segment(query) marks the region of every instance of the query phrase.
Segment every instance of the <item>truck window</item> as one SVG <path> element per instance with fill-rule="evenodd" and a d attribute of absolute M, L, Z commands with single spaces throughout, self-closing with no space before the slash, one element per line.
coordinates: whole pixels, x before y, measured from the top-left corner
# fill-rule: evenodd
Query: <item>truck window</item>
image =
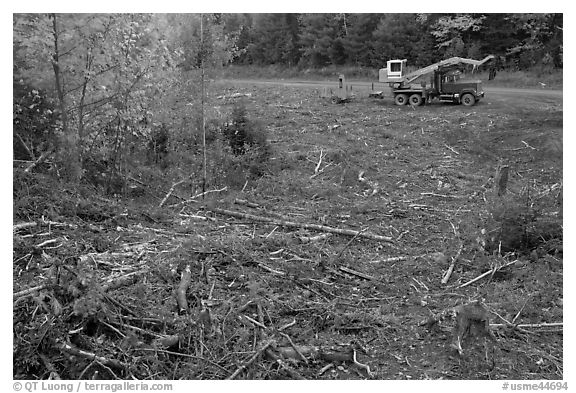
<path fill-rule="evenodd" d="M 390 64 L 390 70 L 393 72 L 400 72 L 401 70 L 401 63 L 399 62 L 395 62 Z"/>

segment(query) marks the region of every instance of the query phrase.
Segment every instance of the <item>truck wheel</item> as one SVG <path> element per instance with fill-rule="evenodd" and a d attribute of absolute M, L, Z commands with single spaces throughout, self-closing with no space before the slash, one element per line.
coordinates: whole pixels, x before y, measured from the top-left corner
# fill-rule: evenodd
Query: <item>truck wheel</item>
<path fill-rule="evenodd" d="M 417 106 L 418 106 L 422 105 L 423 101 L 423 99 L 421 95 L 416 93 L 414 94 L 413 94 L 409 97 L 409 101 L 410 105 Z"/>
<path fill-rule="evenodd" d="M 408 96 L 407 95 L 402 93 L 403 94 L 399 94 L 395 95 L 395 104 L 398 105 L 403 105 L 407 104 L 408 100 Z"/>
<path fill-rule="evenodd" d="M 466 106 L 472 106 L 476 103 L 476 99 L 475 98 L 472 94 L 468 93 L 467 93 L 463 95 L 461 99 L 461 103 Z"/>

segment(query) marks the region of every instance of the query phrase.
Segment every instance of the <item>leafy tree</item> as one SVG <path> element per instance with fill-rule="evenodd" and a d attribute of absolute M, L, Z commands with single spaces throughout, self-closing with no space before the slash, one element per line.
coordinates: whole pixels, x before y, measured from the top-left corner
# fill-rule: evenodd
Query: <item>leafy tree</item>
<path fill-rule="evenodd" d="M 167 26 L 178 32 L 174 40 L 175 44 L 183 51 L 184 60 L 180 65 L 184 70 L 200 69 L 202 61 L 207 69 L 218 69 L 231 62 L 235 54 L 235 46 L 234 37 L 225 33 L 225 29 L 222 17 L 215 14 L 175 14 L 167 16 L 172 26 Z M 202 17 L 202 29 L 200 21 Z"/>
<path fill-rule="evenodd" d="M 563 14 L 544 14 L 514 14 L 509 16 L 509 19 L 523 35 L 519 41 L 508 49 L 508 55 L 516 60 L 516 63 L 519 68 L 527 68 L 536 65 L 547 66 L 548 68 L 557 67 L 561 67 L 563 63 Z"/>
<path fill-rule="evenodd" d="M 430 33 L 436 38 L 437 45 L 444 57 L 461 56 L 466 56 L 468 47 L 473 42 L 474 33 L 478 32 L 483 28 L 484 15 L 464 14 L 449 14 L 437 17 L 431 27 Z"/>
<path fill-rule="evenodd" d="M 116 170 L 121 164 L 122 153 L 128 138 L 137 137 L 145 130 L 149 94 L 163 83 L 155 77 L 162 74 L 157 71 L 172 67 L 171 54 L 162 39 L 162 31 L 155 29 L 153 16 L 140 14 L 52 14 L 48 15 L 34 14 L 22 15 L 17 13 L 14 17 L 14 44 L 19 66 L 15 74 L 34 86 L 44 87 L 56 97 L 61 125 L 59 139 L 59 157 L 68 178 L 77 182 L 82 175 L 82 161 L 84 156 L 92 154 L 109 157 Z"/>
<path fill-rule="evenodd" d="M 58 130 L 58 117 L 55 112 L 55 106 L 53 101 L 47 96 L 45 92 L 34 88 L 19 80 L 13 81 L 13 149 L 14 159 L 25 160 L 36 160 L 44 151 L 54 149 L 55 135 Z"/>
<path fill-rule="evenodd" d="M 251 14 L 224 14 L 222 15 L 224 30 L 224 34 L 231 38 L 235 45 L 234 57 L 232 62 L 236 64 L 250 64 L 252 60 L 247 54 L 249 45 L 254 41 L 253 34 L 253 19 Z"/>

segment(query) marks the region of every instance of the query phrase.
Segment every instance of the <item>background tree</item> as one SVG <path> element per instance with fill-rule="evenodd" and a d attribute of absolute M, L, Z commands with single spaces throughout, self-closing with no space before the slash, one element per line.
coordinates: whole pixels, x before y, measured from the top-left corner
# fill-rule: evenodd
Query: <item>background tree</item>
<path fill-rule="evenodd" d="M 334 60 L 339 63 L 343 60 L 345 50 L 343 42 L 343 38 L 345 35 L 345 30 L 339 16 L 336 17 L 332 14 L 303 14 L 301 20 L 301 29 L 300 38 L 302 58 L 302 63 L 309 66 L 325 66 L 329 64 Z"/>
<path fill-rule="evenodd" d="M 347 33 L 343 41 L 349 65 L 353 64 L 357 66 L 378 66 L 375 56 L 373 32 L 375 31 L 381 18 L 381 14 L 350 14 L 347 21 Z"/>
<path fill-rule="evenodd" d="M 430 33 L 434 36 L 437 42 L 437 46 L 444 57 L 460 56 L 464 57 L 468 56 L 469 49 L 473 44 L 475 33 L 479 32 L 483 27 L 484 15 L 464 14 L 433 15 L 428 16 L 434 21 L 431 25 Z"/>
<path fill-rule="evenodd" d="M 416 14 L 386 14 L 381 17 L 377 26 L 373 33 L 374 57 L 378 64 L 382 67 L 389 59 L 410 59 L 411 64 L 418 66 L 423 66 L 434 62 L 434 42 L 430 34 L 427 33 L 425 24 L 420 23 Z"/>
<path fill-rule="evenodd" d="M 297 64 L 300 56 L 298 39 L 299 29 L 299 14 L 256 14 L 253 19 L 253 44 L 249 49 L 249 55 L 256 64 L 280 64 L 293 65 Z"/>

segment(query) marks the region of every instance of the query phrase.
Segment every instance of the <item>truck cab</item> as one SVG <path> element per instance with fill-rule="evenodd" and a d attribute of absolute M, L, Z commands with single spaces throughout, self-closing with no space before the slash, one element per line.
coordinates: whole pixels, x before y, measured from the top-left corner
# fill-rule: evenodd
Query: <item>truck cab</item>
<path fill-rule="evenodd" d="M 458 70 L 452 70 L 445 72 L 440 70 L 435 73 L 436 84 L 432 84 L 431 94 L 432 93 L 437 96 L 441 102 L 461 103 L 467 106 L 472 106 L 479 100 L 484 97 L 484 92 L 482 86 L 482 82 L 478 80 L 461 79 L 462 73 Z"/>

